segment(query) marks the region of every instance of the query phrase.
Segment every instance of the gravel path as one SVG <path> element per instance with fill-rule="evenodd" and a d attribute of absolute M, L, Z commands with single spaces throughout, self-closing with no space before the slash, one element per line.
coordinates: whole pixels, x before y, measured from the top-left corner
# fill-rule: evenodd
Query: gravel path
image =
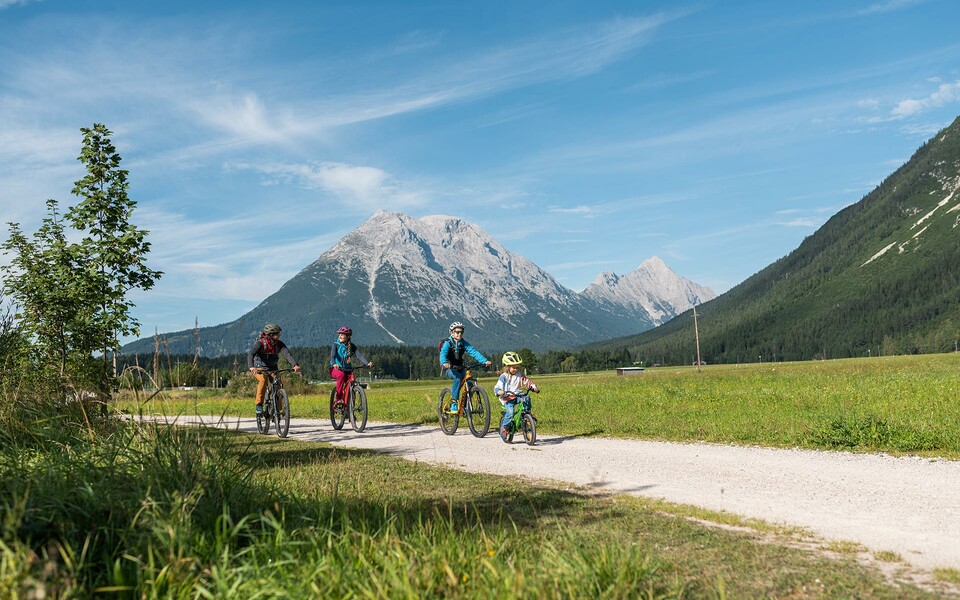
<path fill-rule="evenodd" d="M 364 433 L 355 434 L 346 423 L 344 431 L 334 431 L 327 420 L 292 419 L 289 438 L 380 451 L 406 459 L 446 465 L 464 470 L 506 475 L 532 475 L 602 490 L 657 498 L 762 519 L 769 522 L 804 527 L 828 539 L 859 542 L 872 551 L 887 550 L 899 553 L 907 562 L 925 569 L 944 567 L 960 568 L 960 461 L 881 455 L 700 444 L 686 444 L 602 438 L 562 437 L 541 433 L 534 448 L 517 441 L 507 446 L 493 430 L 483 439 L 474 438 L 465 425 L 453 436 L 444 435 L 437 426 L 421 426 L 371 422 Z M 255 419 L 202 417 L 206 424 L 255 433 Z M 180 416 L 177 423 L 195 423 L 202 418 Z M 525 453 L 523 461 L 515 460 L 519 453 Z"/>

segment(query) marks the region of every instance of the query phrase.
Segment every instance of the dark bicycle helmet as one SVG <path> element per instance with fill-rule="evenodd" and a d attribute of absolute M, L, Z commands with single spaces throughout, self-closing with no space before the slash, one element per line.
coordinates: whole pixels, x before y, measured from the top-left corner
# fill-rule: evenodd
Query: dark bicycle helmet
<path fill-rule="evenodd" d="M 274 323 L 267 323 L 263 328 L 263 333 L 268 335 L 277 334 L 281 333 L 281 328 L 278 324 Z"/>
<path fill-rule="evenodd" d="M 342 326 L 344 327 L 340 327 L 337 331 L 337 334 L 344 334 L 348 336 L 352 336 L 352 330 L 350 327 Z"/>

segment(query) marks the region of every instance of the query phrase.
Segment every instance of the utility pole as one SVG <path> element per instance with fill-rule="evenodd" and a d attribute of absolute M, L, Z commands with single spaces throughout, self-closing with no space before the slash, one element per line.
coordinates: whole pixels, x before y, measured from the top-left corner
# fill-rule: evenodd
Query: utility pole
<path fill-rule="evenodd" d="M 693 313 L 695 329 L 695 333 L 697 356 L 697 369 L 698 373 L 701 372 L 701 359 L 699 341 L 698 325 L 696 307 L 694 304 L 693 309 Z"/>

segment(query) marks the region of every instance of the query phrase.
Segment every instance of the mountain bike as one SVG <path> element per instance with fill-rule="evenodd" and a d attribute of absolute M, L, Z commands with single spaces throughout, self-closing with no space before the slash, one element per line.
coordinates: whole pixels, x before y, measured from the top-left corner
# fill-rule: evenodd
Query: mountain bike
<path fill-rule="evenodd" d="M 513 417 L 506 427 L 508 433 L 505 442 L 512 443 L 514 435 L 517 431 L 522 431 L 524 440 L 528 445 L 533 446 L 536 441 L 536 425 L 537 421 L 532 412 L 532 408 L 528 391 L 514 394 L 504 396 L 508 401 L 516 398 L 518 402 L 514 409 Z M 502 410 L 501 415 L 501 421 L 506 412 Z"/>
<path fill-rule="evenodd" d="M 487 392 L 478 384 L 472 373 L 472 369 L 486 366 L 483 362 L 465 366 L 466 371 L 460 389 L 460 400 L 457 411 L 450 411 L 452 399 L 451 394 L 451 389 L 448 385 L 440 393 L 438 405 L 438 410 L 440 426 L 443 432 L 448 435 L 453 435 L 458 428 L 460 416 L 465 415 L 472 434 L 476 437 L 481 438 L 485 436 L 489 430 L 490 422 L 490 405 Z"/>
<path fill-rule="evenodd" d="M 265 395 L 263 405 L 263 412 L 256 415 L 258 433 L 268 435 L 271 422 L 275 423 L 275 429 L 278 437 L 284 438 L 288 435 L 290 420 L 290 408 L 288 395 L 283 386 L 281 373 L 292 372 L 294 369 L 273 370 L 261 369 L 257 372 L 267 375 L 268 386 Z"/>
<path fill-rule="evenodd" d="M 336 386 L 330 393 L 330 417 L 332 425 L 335 430 L 341 430 L 348 415 L 352 428 L 358 432 L 364 431 L 367 422 L 368 408 L 365 390 L 368 384 L 357 382 L 353 370 L 348 375 L 343 387 L 344 392 L 338 396 L 336 392 Z M 364 366 L 359 366 L 354 369 L 368 368 Z"/>

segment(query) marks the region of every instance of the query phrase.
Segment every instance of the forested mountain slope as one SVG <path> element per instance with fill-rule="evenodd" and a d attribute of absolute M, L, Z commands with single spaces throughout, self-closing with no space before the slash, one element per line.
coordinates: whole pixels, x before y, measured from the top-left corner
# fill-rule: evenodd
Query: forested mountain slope
<path fill-rule="evenodd" d="M 860 201 L 840 211 L 795 250 L 727 292 L 697 308 L 702 359 L 709 362 L 754 362 L 758 360 L 796 360 L 953 350 L 960 335 L 960 117 L 918 149 L 912 158 Z M 604 344 L 629 348 L 637 361 L 690 364 L 696 351 L 692 310 L 653 330 Z"/>

